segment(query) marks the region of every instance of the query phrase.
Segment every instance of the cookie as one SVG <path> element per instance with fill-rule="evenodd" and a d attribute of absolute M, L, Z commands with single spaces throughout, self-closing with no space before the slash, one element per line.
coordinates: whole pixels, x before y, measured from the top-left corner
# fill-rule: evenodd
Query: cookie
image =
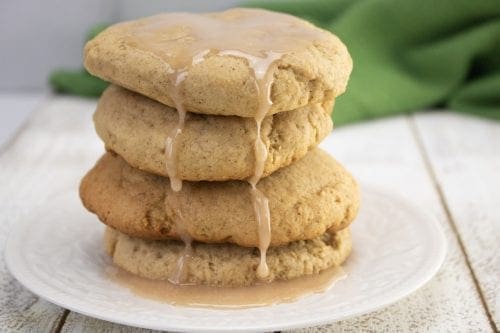
<path fill-rule="evenodd" d="M 167 178 L 147 173 L 131 167 L 120 156 L 107 153 L 83 179 L 80 188 L 80 195 L 86 208 L 97 215 L 104 223 L 126 234 L 136 237 L 148 239 L 160 239 L 179 238 L 175 227 L 180 224 L 194 240 L 209 243 L 234 243 L 241 246 L 254 247 L 259 245 L 258 229 L 251 201 L 249 183 L 242 181 L 210 182 L 184 182 L 181 192 L 172 192 Z M 318 149 L 314 149 L 303 158 L 261 180 L 257 187 L 268 197 L 271 219 L 271 247 L 299 240 L 310 239 L 321 235 L 329 229 L 338 230 L 347 227 L 357 214 L 359 199 L 358 187 L 350 174 L 337 162 L 326 153 Z"/>
<path fill-rule="evenodd" d="M 116 152 L 134 167 L 160 175 L 167 176 L 165 152 L 165 141 L 167 136 L 177 124 L 178 115 L 174 109 L 140 95 L 116 86 L 111 86 L 103 93 L 94 116 L 94 121 L 97 133 L 104 142 L 107 149 Z M 181 179 L 194 181 L 205 180 L 213 180 L 246 179 L 253 175 L 255 162 L 254 145 L 256 134 L 256 128 L 254 119 L 231 116 L 211 116 L 190 114 L 177 144 L 177 176 Z M 261 136 L 269 151 L 264 170 L 264 176 L 301 158 L 331 132 L 332 124 L 330 116 L 321 105 L 314 104 L 296 110 L 268 116 L 263 122 Z"/>
<path fill-rule="evenodd" d="M 91 74 L 149 97 L 175 108 L 172 91 L 177 91 L 176 95 L 187 110 L 196 113 L 216 115 L 232 115 L 244 117 L 255 117 L 259 108 L 259 91 L 255 76 L 255 70 L 262 70 L 263 65 L 257 65 L 252 62 L 267 64 L 267 58 L 262 58 L 262 51 L 273 51 L 267 57 L 282 53 L 282 57 L 274 62 L 273 79 L 270 95 L 272 105 L 266 114 L 292 110 L 314 103 L 324 104 L 344 92 L 352 67 L 352 61 L 345 46 L 336 36 L 305 21 L 289 15 L 256 9 L 231 9 L 223 12 L 203 14 L 163 14 L 111 26 L 86 44 L 84 54 L 84 66 Z M 182 73 L 181 79 L 172 81 L 171 76 L 180 67 L 186 68 Z M 198 53 L 190 54 L 197 47 L 201 47 Z M 179 63 L 187 57 L 189 63 Z M 210 29 L 218 30 L 210 34 Z"/>
<path fill-rule="evenodd" d="M 341 265 L 351 252 L 351 238 L 350 231 L 348 228 L 335 233 L 327 233 L 311 240 L 293 242 L 287 245 L 269 248 L 267 255 L 267 260 L 270 271 L 269 281 L 278 280 L 287 280 L 318 273 L 328 268 Z M 246 286 L 254 284 L 259 281 L 256 275 L 255 271 L 259 261 L 259 254 L 256 249 L 241 247 L 231 244 L 214 244 L 194 243 L 191 259 L 186 260 L 185 277 L 184 283 L 220 286 Z M 128 236 L 108 227 L 105 232 L 105 248 L 112 258 L 115 265 L 131 273 L 147 278 L 158 280 L 167 280 L 175 274 L 178 259 L 184 248 L 184 243 L 174 240 L 150 241 Z"/>

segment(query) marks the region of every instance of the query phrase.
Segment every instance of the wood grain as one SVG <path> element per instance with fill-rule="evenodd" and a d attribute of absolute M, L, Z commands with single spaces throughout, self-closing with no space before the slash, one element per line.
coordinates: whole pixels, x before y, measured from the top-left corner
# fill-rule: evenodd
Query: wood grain
<path fill-rule="evenodd" d="M 416 123 L 421 140 L 439 187 L 443 195 L 476 278 L 491 318 L 492 324 L 497 331 L 500 327 L 500 185 L 500 123 L 463 115 L 435 113 L 416 116 Z"/>

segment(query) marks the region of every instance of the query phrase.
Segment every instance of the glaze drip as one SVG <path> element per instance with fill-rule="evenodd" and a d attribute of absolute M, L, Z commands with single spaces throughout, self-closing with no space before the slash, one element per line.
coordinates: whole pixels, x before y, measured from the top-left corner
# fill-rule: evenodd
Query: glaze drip
<path fill-rule="evenodd" d="M 176 285 L 180 285 L 184 284 L 187 279 L 189 262 L 193 256 L 192 238 L 185 228 L 182 222 L 183 218 L 180 210 L 176 209 L 178 217 L 175 227 L 177 233 L 181 239 L 184 244 L 184 247 L 177 259 L 176 267 L 173 273 L 168 280 L 172 283 Z M 178 192 L 174 191 L 173 195 L 177 197 Z"/>
<path fill-rule="evenodd" d="M 191 237 L 187 236 L 188 237 L 181 237 L 185 245 L 178 259 L 177 258 L 176 268 L 174 272 L 168 281 L 176 285 L 180 285 L 184 283 L 187 279 L 187 273 L 188 273 L 187 269 L 189 262 L 193 256 L 192 241 Z"/>
<path fill-rule="evenodd" d="M 277 60 L 281 58 L 282 54 L 273 52 L 268 52 L 266 58 L 246 57 L 253 68 L 256 81 L 257 90 L 259 94 L 259 107 L 255 116 L 256 128 L 256 138 L 254 144 L 254 153 L 255 159 L 254 170 L 254 174 L 249 180 L 251 187 L 251 196 L 258 229 L 259 241 L 260 260 L 257 269 L 257 276 L 262 279 L 268 278 L 269 272 L 266 257 L 268 248 L 271 241 L 271 221 L 268 198 L 256 187 L 263 175 L 268 155 L 268 149 L 262 138 L 261 131 L 262 122 L 272 106 L 271 93 L 271 88 L 273 80 L 274 66 Z"/>
<path fill-rule="evenodd" d="M 184 69 L 180 71 L 177 71 L 171 75 L 171 80 L 174 88 L 169 96 L 173 101 L 178 114 L 178 122 L 176 126 L 167 136 L 165 143 L 165 148 L 166 168 L 172 190 L 177 192 L 182 189 L 182 179 L 179 178 L 177 171 L 177 159 L 179 140 L 182 133 L 187 115 L 186 111 L 179 93 L 179 86 L 186 77 L 187 73 Z"/>

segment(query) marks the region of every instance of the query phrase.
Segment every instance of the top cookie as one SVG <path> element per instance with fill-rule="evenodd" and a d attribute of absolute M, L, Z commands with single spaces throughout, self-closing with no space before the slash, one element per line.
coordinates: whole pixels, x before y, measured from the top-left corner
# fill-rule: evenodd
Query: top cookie
<path fill-rule="evenodd" d="M 232 9 L 219 13 L 197 14 L 178 13 L 174 14 L 163 14 L 111 26 L 88 43 L 85 48 L 84 63 L 87 70 L 94 75 L 147 96 L 164 104 L 175 107 L 179 99 L 188 111 L 204 114 L 255 117 L 259 109 L 259 96 L 263 90 L 259 83 L 267 70 L 272 71 L 270 77 L 272 81 L 269 94 L 271 105 L 266 114 L 291 110 L 313 103 L 321 103 L 328 101 L 344 92 L 352 67 L 352 62 L 345 46 L 336 36 L 307 22 L 289 15 L 256 9 Z"/>

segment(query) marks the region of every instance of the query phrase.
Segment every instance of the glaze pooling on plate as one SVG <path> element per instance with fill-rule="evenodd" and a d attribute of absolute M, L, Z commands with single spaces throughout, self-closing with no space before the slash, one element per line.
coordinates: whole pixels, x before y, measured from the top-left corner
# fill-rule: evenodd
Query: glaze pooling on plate
<path fill-rule="evenodd" d="M 336 282 L 346 278 L 347 274 L 339 267 L 334 267 L 317 274 L 302 277 L 287 281 L 276 281 L 269 283 L 264 282 L 256 285 L 243 287 L 214 287 L 199 285 L 181 285 L 162 280 L 155 280 L 145 279 L 112 266 L 106 271 L 110 279 L 129 289 L 136 296 L 174 305 L 180 306 L 197 307 L 217 309 L 239 309 L 268 306 L 295 301 L 310 294 L 325 292 L 334 286 Z"/>

